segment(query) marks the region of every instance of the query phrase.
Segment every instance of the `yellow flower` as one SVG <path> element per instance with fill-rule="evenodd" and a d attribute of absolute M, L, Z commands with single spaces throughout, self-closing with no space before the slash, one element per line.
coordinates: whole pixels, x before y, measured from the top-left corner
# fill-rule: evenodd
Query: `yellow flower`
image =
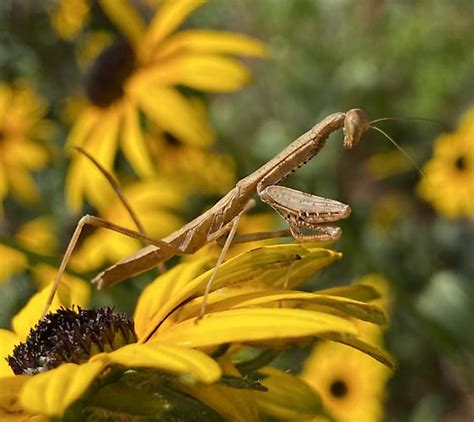
<path fill-rule="evenodd" d="M 50 291 L 50 283 L 45 288 L 31 297 L 27 304 L 12 320 L 12 331 L 0 329 L 0 377 L 13 376 L 12 370 L 8 365 L 4 358 L 10 355 L 15 344 L 25 341 L 31 329 L 40 318 Z M 81 283 L 71 283 L 69 279 L 64 279 L 64 283 L 60 285 L 58 293 L 53 302 L 50 310 L 55 310 L 62 306 L 70 307 L 73 303 L 80 306 L 84 306 L 89 299 L 90 291 L 90 286 L 82 280 Z"/>
<path fill-rule="evenodd" d="M 42 169 L 47 163 L 49 159 L 47 150 L 41 142 L 50 137 L 52 129 L 51 123 L 45 120 L 46 106 L 27 82 L 17 81 L 13 86 L 0 81 L 0 216 L 3 211 L 2 202 L 9 192 L 25 204 L 31 204 L 38 200 L 38 193 L 33 179 L 30 173 Z"/>
<path fill-rule="evenodd" d="M 213 269 L 203 272 L 209 267 L 207 259 L 178 265 L 158 278 L 144 290 L 138 301 L 134 317 L 137 342 L 96 354 L 83 363 L 64 363 L 53 369 L 26 378 L 22 376 L 22 386 L 18 390 L 17 401 L 25 412 L 38 415 L 59 416 L 88 389 L 92 382 L 108 368 L 122 365 L 128 368 L 153 368 L 172 373 L 181 374 L 181 382 L 185 390 L 232 421 L 259 421 L 252 393 L 218 385 L 214 386 L 223 373 L 238 376 L 229 358 L 235 350 L 246 344 L 280 348 L 285 344 L 292 344 L 301 339 L 313 336 L 325 338 L 337 334 L 344 337 L 356 334 L 355 325 L 347 318 L 359 314 L 372 321 L 380 317 L 380 312 L 368 304 L 337 295 L 309 293 L 282 289 L 291 268 L 291 285 L 301 284 L 317 271 L 338 259 L 341 254 L 309 245 L 290 245 L 264 247 L 241 255 L 229 260 L 221 266 L 209 297 L 205 316 L 197 322 L 203 298 L 202 294 Z M 227 354 L 215 360 L 207 354 L 218 351 L 225 344 L 230 344 Z M 14 342 L 1 340 L 3 356 L 8 355 Z M 13 382 L 11 377 L 0 379 L 0 387 Z M 0 410 L 8 404 L 0 401 Z M 241 406 L 240 412 L 234 412 Z"/>
<path fill-rule="evenodd" d="M 383 420 L 383 404 L 385 383 L 392 373 L 389 369 L 365 355 L 355 350 L 349 349 L 342 345 L 323 341 L 314 351 L 306 363 L 302 378 L 315 389 L 321 397 L 325 408 L 339 422 L 349 421 L 373 422 Z"/>
<path fill-rule="evenodd" d="M 0 283 L 6 282 L 9 279 L 15 274 L 22 272 L 26 268 L 28 264 L 28 259 L 23 253 L 18 250 L 8 246 L 0 244 L 0 254 L 2 257 L 2 264 L 0 267 Z"/>
<path fill-rule="evenodd" d="M 120 29 L 126 39 L 119 40 L 107 48 L 97 57 L 88 74 L 86 88 L 89 104 L 78 118 L 68 138 L 68 145 L 83 145 L 107 170 L 112 171 L 119 140 L 121 149 L 135 171 L 140 177 L 150 177 L 155 172 L 142 131 L 139 112 L 142 112 L 162 130 L 167 132 L 185 143 L 199 147 L 207 147 L 213 142 L 214 134 L 201 110 L 197 110 L 194 104 L 177 89 L 177 85 L 208 92 L 231 92 L 239 89 L 249 80 L 249 73 L 245 66 L 230 55 L 262 56 L 265 52 L 263 45 L 254 39 L 233 33 L 203 30 L 175 31 L 191 12 L 203 4 L 203 0 L 168 0 L 163 2 L 147 27 L 135 9 L 126 1 L 101 0 L 100 4 L 109 17 Z M 102 191 L 106 183 L 103 179 L 84 170 L 85 157 L 73 156 L 67 178 L 67 201 L 74 210 L 81 209 L 84 196 L 97 208 L 104 204 L 101 196 L 93 193 Z"/>
<path fill-rule="evenodd" d="M 223 195 L 229 191 L 235 184 L 236 180 L 235 169 L 235 163 L 229 155 L 217 154 L 211 151 L 183 143 L 168 133 L 162 133 L 147 137 L 151 157 L 156 166 L 157 171 L 160 176 L 182 186 L 187 188 L 190 192 L 197 191 L 205 195 L 210 195 L 214 194 Z"/>
<path fill-rule="evenodd" d="M 351 421 L 374 422 L 383 420 L 383 403 L 385 395 L 385 384 L 393 372 L 365 354 L 360 353 L 343 345 L 324 341 L 317 344 L 305 364 L 302 379 L 312 386 L 321 397 L 324 407 L 329 414 L 339 422 Z M 362 278 L 359 282 L 359 286 L 371 286 L 379 291 L 381 298 L 372 301 L 388 311 L 390 304 L 387 281 L 381 275 L 373 274 Z M 380 327 L 363 321 L 354 321 L 359 330 L 359 338 L 365 340 L 367 344 L 380 345 L 382 341 L 382 332 Z"/>
<path fill-rule="evenodd" d="M 422 179 L 417 187 L 417 191 L 420 196 L 431 204 L 440 215 L 451 219 L 463 217 L 474 219 L 474 108 L 470 108 L 462 118 L 456 131 L 448 134 L 443 134 L 435 140 L 433 156 L 424 168 L 427 177 Z"/>
<path fill-rule="evenodd" d="M 15 236 L 18 248 L 4 244 L 0 244 L 0 254 L 2 257 L 2 264 L 0 267 L 0 283 L 5 281 L 15 274 L 23 271 L 27 268 L 29 263 L 28 259 L 27 252 L 31 252 L 39 254 L 43 256 L 49 256 L 53 255 L 56 249 L 56 238 L 54 234 L 54 222 L 50 216 L 42 216 L 31 220 L 19 227 Z"/>

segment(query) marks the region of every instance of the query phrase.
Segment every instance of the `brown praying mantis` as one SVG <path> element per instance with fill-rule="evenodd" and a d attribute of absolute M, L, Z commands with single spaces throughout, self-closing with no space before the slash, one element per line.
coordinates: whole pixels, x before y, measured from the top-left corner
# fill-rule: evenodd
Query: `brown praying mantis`
<path fill-rule="evenodd" d="M 158 241 L 148 238 L 137 222 L 138 232 L 124 228 L 97 217 L 87 215 L 81 218 L 70 241 L 53 284 L 45 311 L 48 310 L 70 257 L 84 225 L 90 224 L 107 228 L 146 241 L 148 245 L 129 257 L 123 259 L 98 274 L 92 281 L 100 289 L 107 288 L 128 278 L 161 265 L 174 256 L 193 253 L 208 243 L 226 237 L 224 245 L 213 272 L 206 286 L 201 313 L 203 317 L 207 297 L 218 270 L 233 240 L 237 241 L 290 236 L 301 242 L 316 241 L 329 241 L 339 239 L 342 230 L 333 223 L 348 217 L 351 211 L 349 206 L 337 201 L 320 197 L 277 185 L 291 173 L 316 156 L 323 147 L 330 134 L 342 128 L 344 133 L 344 147 L 349 150 L 358 143 L 363 133 L 371 126 L 366 114 L 360 109 L 352 109 L 346 112 L 339 112 L 329 115 L 257 170 L 237 183 L 235 187 L 208 210 L 176 231 Z M 277 211 L 288 222 L 289 230 L 267 234 L 243 235 L 241 240 L 235 235 L 241 216 L 255 204 L 253 198 L 256 193 L 264 202 Z"/>

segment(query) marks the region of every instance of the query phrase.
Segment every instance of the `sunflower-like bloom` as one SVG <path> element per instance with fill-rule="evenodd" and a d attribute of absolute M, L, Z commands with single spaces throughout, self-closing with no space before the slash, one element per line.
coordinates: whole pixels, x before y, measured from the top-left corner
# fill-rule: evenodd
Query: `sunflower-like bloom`
<path fill-rule="evenodd" d="M 350 422 L 354 421 L 375 422 L 383 420 L 383 403 L 385 395 L 385 385 L 391 375 L 391 371 L 385 366 L 363 354 L 336 343 L 324 341 L 316 346 L 305 364 L 302 377 L 320 396 L 324 407 L 330 416 L 341 422 Z M 373 302 L 388 311 L 389 306 L 388 287 L 387 281 L 381 276 L 374 274 L 362 278 L 355 286 L 372 286 L 377 289 L 381 297 Z M 382 327 L 360 321 L 356 321 L 359 331 L 359 337 L 370 344 L 382 347 Z"/>
<path fill-rule="evenodd" d="M 432 205 L 439 214 L 450 219 L 466 217 L 474 220 L 474 108 L 471 108 L 462 118 L 456 131 L 442 135 L 435 140 L 433 156 L 424 168 L 427 177 L 422 179 L 417 187 L 418 194 Z"/>
<path fill-rule="evenodd" d="M 311 293 L 284 289 L 285 285 L 296 286 L 339 258 L 341 254 L 314 246 L 289 244 L 265 247 L 245 253 L 229 260 L 221 266 L 208 299 L 205 316 L 199 320 L 204 288 L 213 270 L 208 270 L 208 259 L 180 264 L 159 277 L 144 290 L 137 303 L 134 318 L 134 329 L 137 341 L 97 353 L 78 363 L 63 363 L 51 370 L 27 377 L 23 375 L 0 378 L 1 388 L 19 384 L 16 395 L 7 403 L 0 400 L 0 409 L 13 404 L 30 414 L 52 416 L 61 416 L 72 403 L 82 396 L 95 380 L 103 379 L 111 369 L 121 365 L 127 368 L 151 368 L 162 372 L 180 375 L 180 389 L 231 421 L 259 421 L 259 413 L 253 392 L 241 387 L 252 383 L 242 377 L 230 359 L 235 352 L 246 345 L 278 350 L 316 336 L 343 342 L 366 352 L 367 348 L 362 340 L 358 339 L 356 325 L 348 318 L 356 317 L 373 322 L 383 322 L 383 312 L 373 305 L 347 297 L 348 291 L 337 290 Z M 95 392 L 89 398 L 96 407 L 100 405 Z M 375 353 L 373 348 L 371 355 L 382 361 L 384 355 Z M 4 355 L 11 354 L 12 341 L 8 350 L 3 349 Z M 110 345 L 117 343 L 111 336 Z M 43 365 L 49 359 L 41 359 Z"/>
<path fill-rule="evenodd" d="M 0 82 L 0 217 L 3 212 L 2 201 L 10 193 L 25 204 L 32 204 L 38 200 L 38 193 L 31 172 L 38 171 L 46 165 L 49 159 L 48 152 L 45 146 L 41 141 L 45 141 L 52 135 L 52 123 L 44 119 L 46 111 L 46 105 L 27 82 L 19 81 L 12 85 Z"/>
<path fill-rule="evenodd" d="M 109 17 L 120 29 L 124 37 L 118 40 L 99 54 L 88 74 L 86 82 L 86 93 L 90 103 L 78 118 L 68 138 L 68 145 L 83 145 L 107 170 L 112 171 L 119 140 L 122 151 L 137 174 L 142 177 L 152 176 L 155 170 L 142 131 L 139 112 L 143 113 L 163 131 L 185 143 L 200 147 L 207 147 L 213 142 L 214 134 L 201 108 L 178 90 L 177 85 L 208 92 L 231 92 L 239 89 L 249 80 L 249 73 L 245 66 L 230 55 L 264 56 L 265 47 L 254 39 L 233 33 L 203 30 L 175 31 L 191 12 L 203 4 L 204 0 L 167 0 L 162 3 L 147 27 L 135 9 L 126 1 L 101 0 L 100 4 Z M 70 206 L 78 211 L 82 206 L 84 196 L 97 208 L 104 203 L 100 193 L 105 183 L 102 179 L 85 171 L 85 157 L 74 156 L 67 177 L 67 199 Z"/>

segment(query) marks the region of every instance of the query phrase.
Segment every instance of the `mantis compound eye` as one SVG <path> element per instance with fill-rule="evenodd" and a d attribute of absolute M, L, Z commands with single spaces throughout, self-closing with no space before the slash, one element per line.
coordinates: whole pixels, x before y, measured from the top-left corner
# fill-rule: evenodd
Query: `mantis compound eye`
<path fill-rule="evenodd" d="M 350 149 L 358 143 L 362 135 L 369 127 L 369 120 L 365 112 L 360 109 L 351 109 L 346 113 L 344 123 L 344 146 L 346 149 Z"/>

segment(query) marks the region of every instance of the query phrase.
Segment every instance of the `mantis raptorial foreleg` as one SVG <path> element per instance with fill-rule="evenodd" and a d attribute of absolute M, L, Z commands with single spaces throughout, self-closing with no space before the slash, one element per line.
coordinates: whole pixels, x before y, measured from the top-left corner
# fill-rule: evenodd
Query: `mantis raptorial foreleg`
<path fill-rule="evenodd" d="M 297 240 L 305 242 L 312 241 L 328 241 L 337 240 L 341 234 L 340 228 L 330 224 L 346 218 L 351 214 L 351 207 L 338 201 L 317 196 L 302 192 L 289 188 L 275 185 L 271 185 L 260 191 L 259 195 L 263 202 L 267 203 L 281 215 L 289 223 L 291 235 Z M 309 231 L 309 234 L 303 232 L 303 230 Z"/>
<path fill-rule="evenodd" d="M 285 230 L 249 233 L 234 236 L 232 243 L 244 243 L 275 238 L 293 237 L 297 240 L 304 242 L 318 241 L 323 242 L 337 240 L 341 234 L 340 228 L 330 223 L 349 217 L 351 210 L 349 206 L 338 201 L 312 195 L 281 186 L 270 186 L 262 200 L 271 205 L 288 223 L 291 229 Z M 217 242 L 223 246 L 225 239 L 221 238 Z M 303 228 L 311 233 L 302 233 Z"/>

